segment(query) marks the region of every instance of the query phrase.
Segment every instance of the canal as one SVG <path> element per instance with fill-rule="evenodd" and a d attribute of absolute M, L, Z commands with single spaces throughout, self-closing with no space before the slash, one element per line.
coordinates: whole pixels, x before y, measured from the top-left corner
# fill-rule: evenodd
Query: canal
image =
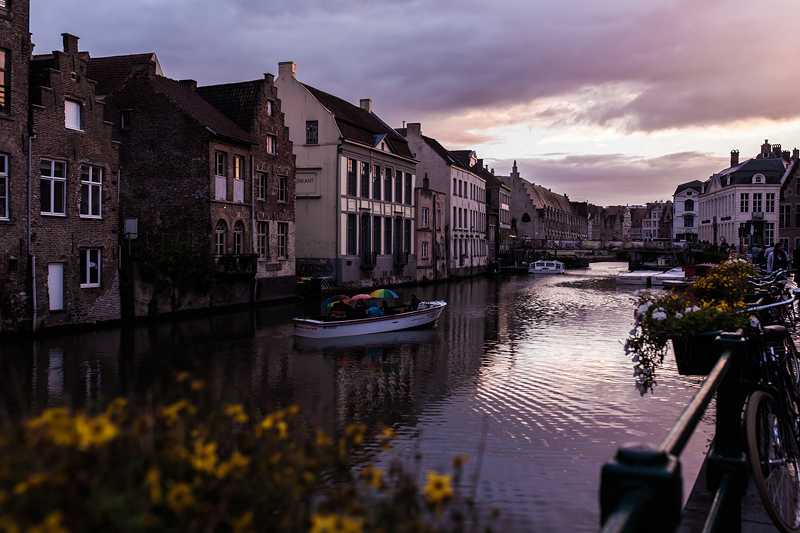
<path fill-rule="evenodd" d="M 419 455 L 421 473 L 430 468 L 448 472 L 454 454 L 467 454 L 464 491 L 473 492 L 483 509 L 499 508 L 498 531 L 597 531 L 599 520 L 598 488 L 601 465 L 621 444 L 635 440 L 657 444 L 697 389 L 701 378 L 679 376 L 669 356 L 652 393 L 642 396 L 635 387 L 632 364 L 622 345 L 633 323 L 633 288 L 616 288 L 612 275 L 627 269 L 622 263 L 598 263 L 560 276 L 478 278 L 399 291 L 405 299 L 413 290 L 421 300 L 445 300 L 449 304 L 435 329 L 325 342 L 295 340 L 290 320 L 293 316 L 317 314 L 322 300 L 317 298 L 298 303 L 72 334 L 55 332 L 32 341 L 4 341 L 0 346 L 0 392 L 3 410 L 16 416 L 63 404 L 80 407 L 100 397 L 145 396 L 149 390 L 170 387 L 178 370 L 188 370 L 210 381 L 221 400 L 269 409 L 297 403 L 308 423 L 338 434 L 350 421 L 362 421 L 372 428 L 391 425 L 399 436 L 394 452 L 413 461 Z M 682 456 L 685 499 L 701 464 L 713 429 L 706 419 Z"/>

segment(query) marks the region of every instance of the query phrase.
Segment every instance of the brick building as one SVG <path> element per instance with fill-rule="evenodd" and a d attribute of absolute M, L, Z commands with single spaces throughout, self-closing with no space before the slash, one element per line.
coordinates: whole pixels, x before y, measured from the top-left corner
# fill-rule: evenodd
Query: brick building
<path fill-rule="evenodd" d="M 431 189 L 429 179 L 425 176 L 422 181 L 422 187 L 415 188 L 416 200 L 416 212 L 415 233 L 417 256 L 417 279 L 421 281 L 446 279 L 448 275 L 447 266 L 445 219 L 444 215 L 446 207 L 445 193 Z"/>

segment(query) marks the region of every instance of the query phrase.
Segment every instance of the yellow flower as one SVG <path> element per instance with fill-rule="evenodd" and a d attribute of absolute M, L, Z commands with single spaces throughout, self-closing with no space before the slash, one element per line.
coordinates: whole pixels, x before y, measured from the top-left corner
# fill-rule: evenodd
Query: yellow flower
<path fill-rule="evenodd" d="M 383 470 L 375 467 L 373 464 L 368 465 L 361 471 L 360 476 L 366 480 L 367 486 L 371 486 L 377 488 L 381 488 L 384 486 L 383 475 L 384 474 Z"/>
<path fill-rule="evenodd" d="M 187 371 L 183 371 L 179 373 L 178 373 L 176 377 L 176 381 L 179 383 L 186 381 L 191 378 L 191 373 Z"/>
<path fill-rule="evenodd" d="M 233 470 L 246 468 L 250 463 L 250 458 L 244 456 L 237 450 L 232 453 L 230 460 L 219 465 L 216 470 L 216 476 L 221 479 L 227 476 Z"/>
<path fill-rule="evenodd" d="M 318 428 L 316 431 L 316 445 L 319 447 L 326 447 L 332 445 L 332 440 L 327 434 L 324 430 Z"/>
<path fill-rule="evenodd" d="M 317 514 L 312 515 L 312 525 L 310 533 L 334 533 L 339 531 L 337 524 L 337 520 L 335 515 L 327 514 L 325 515 Z"/>
<path fill-rule="evenodd" d="M 147 484 L 149 493 L 150 501 L 155 504 L 160 503 L 163 497 L 161 482 L 161 475 L 159 469 L 154 466 L 147 471 L 145 478 L 145 483 Z"/>
<path fill-rule="evenodd" d="M 208 473 L 213 474 L 218 460 L 217 451 L 217 442 L 210 442 L 205 444 L 200 440 L 196 440 L 194 444 L 194 454 L 191 459 L 192 466 L 197 470 Z"/>
<path fill-rule="evenodd" d="M 244 407 L 240 404 L 234 404 L 228 405 L 225 409 L 225 413 L 230 417 L 237 423 L 242 424 L 246 423 L 249 419 L 247 415 L 244 412 Z"/>
<path fill-rule="evenodd" d="M 185 483 L 175 483 L 170 488 L 167 494 L 166 499 L 167 504 L 176 515 L 181 516 L 186 509 L 194 505 L 195 501 L 189 484 Z"/>
<path fill-rule="evenodd" d="M 194 391 L 199 391 L 205 388 L 205 382 L 201 380 L 195 380 L 191 382 L 190 388 Z"/>
<path fill-rule="evenodd" d="M 247 531 L 253 531 L 253 510 L 248 510 L 242 515 L 238 518 L 231 520 L 231 525 L 235 533 L 243 533 Z"/>
<path fill-rule="evenodd" d="M 52 512 L 46 516 L 42 524 L 29 528 L 27 533 L 69 533 L 69 530 L 61 525 L 62 515 L 58 512 Z"/>
<path fill-rule="evenodd" d="M 352 438 L 352 440 L 355 445 L 359 445 L 363 442 L 364 434 L 366 427 L 364 424 L 351 424 L 347 426 L 347 427 L 345 432 L 347 436 Z"/>
<path fill-rule="evenodd" d="M 77 435 L 78 449 L 85 450 L 92 446 L 102 445 L 116 438 L 119 433 L 119 428 L 114 424 L 104 415 L 93 418 L 87 418 L 82 414 L 75 417 L 75 427 Z"/>
<path fill-rule="evenodd" d="M 0 532 L 5 533 L 20 533 L 20 529 L 18 525 L 14 521 L 12 517 L 6 516 L 0 516 Z"/>
<path fill-rule="evenodd" d="M 177 402 L 169 406 L 161 407 L 158 415 L 165 419 L 167 425 L 172 425 L 176 423 L 179 416 L 182 411 L 186 411 L 188 414 L 193 415 L 197 412 L 197 408 L 184 399 Z"/>
<path fill-rule="evenodd" d="M 451 475 L 439 475 L 433 471 L 427 471 L 428 481 L 423 490 L 423 493 L 427 500 L 432 503 L 437 503 L 444 500 L 449 500 L 453 495 L 453 490 L 451 486 Z"/>
<path fill-rule="evenodd" d="M 118 397 L 113 400 L 106 409 L 105 414 L 108 417 L 121 413 L 127 405 L 128 401 L 124 398 Z"/>

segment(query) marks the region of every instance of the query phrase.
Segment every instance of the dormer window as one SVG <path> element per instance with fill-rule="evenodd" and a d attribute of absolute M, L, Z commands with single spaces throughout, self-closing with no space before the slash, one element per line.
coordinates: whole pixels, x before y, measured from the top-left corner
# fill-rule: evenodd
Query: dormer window
<path fill-rule="evenodd" d="M 752 183 L 756 184 L 765 183 L 765 176 L 762 174 L 754 174 Z"/>

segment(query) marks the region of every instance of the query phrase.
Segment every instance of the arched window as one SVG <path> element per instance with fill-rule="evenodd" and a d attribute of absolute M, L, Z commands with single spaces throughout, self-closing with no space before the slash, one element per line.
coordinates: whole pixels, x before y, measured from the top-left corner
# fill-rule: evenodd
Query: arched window
<path fill-rule="evenodd" d="M 216 225 L 215 230 L 215 254 L 220 256 L 225 254 L 226 250 L 226 239 L 227 225 L 224 220 L 219 220 Z"/>
<path fill-rule="evenodd" d="M 522 215 L 521 221 L 524 223 L 527 223 L 531 221 L 531 219 L 527 212 Z"/>
<path fill-rule="evenodd" d="M 243 222 L 240 220 L 235 223 L 233 231 L 234 239 L 234 254 L 241 255 L 243 252 L 243 247 L 244 227 Z"/>
<path fill-rule="evenodd" d="M 515 230 L 517 226 L 517 223 L 515 218 L 512 218 L 511 223 L 511 229 Z"/>
<path fill-rule="evenodd" d="M 686 199 L 684 203 L 684 210 L 687 211 L 693 211 L 694 209 L 694 201 L 690 199 Z"/>

